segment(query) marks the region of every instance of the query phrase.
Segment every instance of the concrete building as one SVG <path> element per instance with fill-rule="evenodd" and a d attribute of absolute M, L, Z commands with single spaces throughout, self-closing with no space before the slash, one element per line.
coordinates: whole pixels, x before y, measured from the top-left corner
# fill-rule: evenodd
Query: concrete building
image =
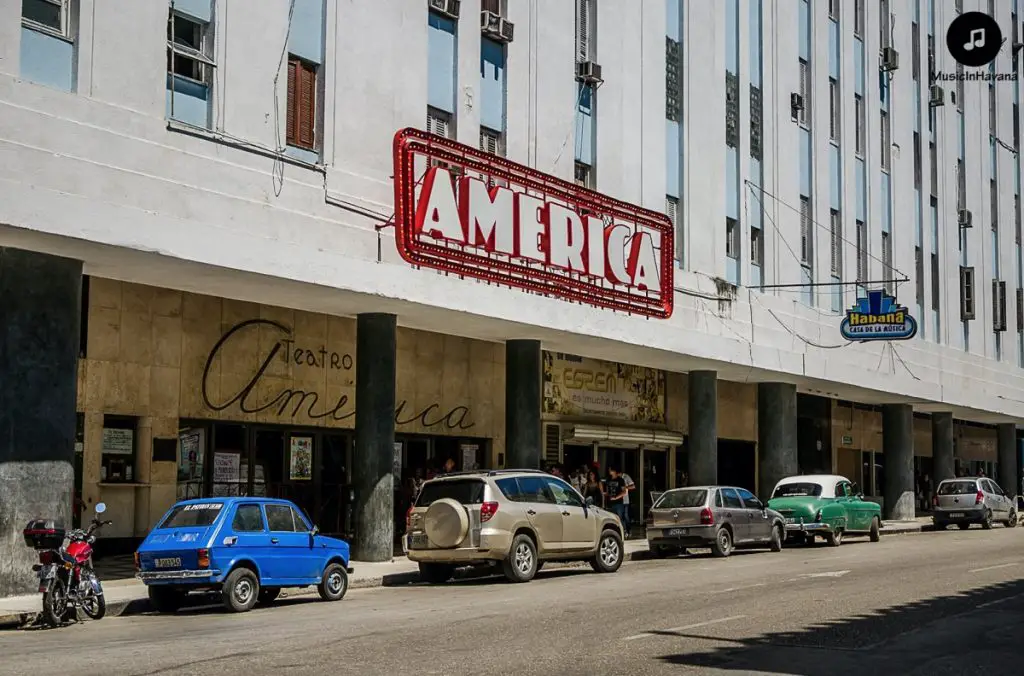
<path fill-rule="evenodd" d="M 0 0 L 0 512 L 0 595 L 25 587 L 31 557 L 17 531 L 32 516 L 64 516 L 104 500 L 115 523 L 106 533 L 108 546 L 137 542 L 178 496 L 270 493 L 298 500 L 325 532 L 354 533 L 357 556 L 388 558 L 403 496 L 391 488 L 450 456 L 461 466 L 619 464 L 641 484 L 633 515 L 640 519 L 652 492 L 687 482 L 734 482 L 765 493 L 786 473 L 827 470 L 847 474 L 897 518 L 914 513 L 916 476 L 995 470 L 1007 490 L 1018 485 L 1017 423 L 1024 421 L 1024 324 L 1021 306 L 1019 87 L 1016 80 L 931 81 L 930 75 L 959 72 L 945 45 L 946 29 L 960 8 L 994 12 L 1010 44 L 1017 42 L 1018 2 L 900 2 L 532 0 L 262 0 L 134 0 Z M 572 301 L 407 264 L 396 245 L 393 139 L 405 127 L 420 128 L 672 219 L 675 235 L 668 318 L 603 310 L 582 294 Z M 839 333 L 845 312 L 869 291 L 885 289 L 917 319 L 917 336 L 905 341 L 848 342 Z M 1004 48 L 990 72 L 1015 74 L 1010 48 Z M 482 33 L 481 10 L 497 14 Z"/>

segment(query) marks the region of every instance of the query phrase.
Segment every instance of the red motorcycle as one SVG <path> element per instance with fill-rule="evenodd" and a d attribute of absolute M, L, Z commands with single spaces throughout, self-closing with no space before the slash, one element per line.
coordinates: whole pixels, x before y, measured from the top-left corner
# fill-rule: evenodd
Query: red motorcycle
<path fill-rule="evenodd" d="M 71 613 L 79 608 L 91 619 L 98 620 L 105 615 L 106 607 L 102 586 L 93 569 L 92 557 L 96 531 L 112 521 L 99 521 L 98 516 L 106 510 L 104 503 L 98 503 L 95 508 L 96 514 L 87 530 L 76 529 L 66 532 L 62 525 L 52 520 L 35 520 L 30 522 L 23 531 L 25 544 L 38 552 L 39 564 L 32 566 L 39 579 L 39 592 L 43 594 L 43 621 L 50 626 L 58 626 L 70 618 Z"/>

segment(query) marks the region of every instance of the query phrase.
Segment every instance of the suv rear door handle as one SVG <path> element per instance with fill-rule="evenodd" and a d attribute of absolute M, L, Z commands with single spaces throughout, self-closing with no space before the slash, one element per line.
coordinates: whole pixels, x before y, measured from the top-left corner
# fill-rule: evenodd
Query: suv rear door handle
<path fill-rule="evenodd" d="M 277 544 L 279 541 L 279 539 L 275 537 L 276 538 L 271 538 L 271 543 L 273 544 Z"/>
<path fill-rule="evenodd" d="M 571 515 L 569 511 L 562 511 L 562 515 L 566 516 L 570 516 Z"/>
<path fill-rule="evenodd" d="M 531 515 L 536 515 L 536 511 L 531 509 L 529 510 L 527 510 L 527 514 L 533 516 Z"/>

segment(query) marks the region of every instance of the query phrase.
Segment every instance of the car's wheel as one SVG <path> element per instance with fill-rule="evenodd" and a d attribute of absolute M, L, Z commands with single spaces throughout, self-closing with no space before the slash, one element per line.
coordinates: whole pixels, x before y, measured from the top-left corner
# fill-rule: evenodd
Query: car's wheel
<path fill-rule="evenodd" d="M 174 613 L 182 607 L 185 595 L 184 593 L 172 587 L 160 586 L 149 586 L 147 591 L 150 603 L 154 610 L 160 613 Z"/>
<path fill-rule="evenodd" d="M 221 593 L 222 601 L 226 609 L 233 612 L 247 612 L 256 604 L 260 590 L 260 584 L 254 572 L 247 568 L 237 568 L 231 572 L 223 582 Z"/>
<path fill-rule="evenodd" d="M 348 579 L 347 572 L 343 566 L 337 563 L 331 563 L 326 568 L 323 574 L 321 581 L 318 586 L 318 592 L 321 598 L 326 601 L 340 601 L 345 595 L 348 588 Z"/>
<path fill-rule="evenodd" d="M 453 577 L 454 571 L 454 566 L 445 564 L 422 562 L 419 565 L 419 572 L 421 581 L 427 582 L 429 584 L 438 584 L 445 583 Z"/>
<path fill-rule="evenodd" d="M 519 534 L 513 540 L 509 554 L 504 560 L 502 566 L 505 577 L 510 581 L 519 583 L 530 581 L 535 575 L 537 571 L 537 556 L 536 547 L 532 539 L 527 534 Z"/>
<path fill-rule="evenodd" d="M 971 524 L 967 523 L 961 523 L 957 524 L 959 529 L 961 530 L 965 530 L 969 529 Z"/>
<path fill-rule="evenodd" d="M 777 525 L 772 528 L 772 535 L 770 541 L 770 547 L 772 552 L 781 552 L 783 548 L 783 543 L 785 538 L 783 526 Z"/>
<path fill-rule="evenodd" d="M 831 531 L 826 534 L 825 538 L 828 545 L 833 547 L 837 547 L 841 545 L 843 540 L 843 530 L 839 530 Z"/>
<path fill-rule="evenodd" d="M 282 590 L 276 587 L 261 587 L 257 599 L 257 603 L 260 605 L 269 605 L 276 601 Z"/>
<path fill-rule="evenodd" d="M 717 532 L 711 548 L 712 552 L 715 557 L 726 557 L 731 554 L 733 546 L 733 540 L 730 532 L 727 528 L 721 527 Z"/>
<path fill-rule="evenodd" d="M 872 520 L 869 532 L 870 540 L 872 542 L 879 542 L 881 538 L 880 526 L 880 522 L 878 517 L 873 517 Z"/>
<path fill-rule="evenodd" d="M 1016 527 L 1017 523 L 1017 515 L 1015 510 L 1011 510 L 1008 515 L 1008 517 L 1004 525 L 1008 528 L 1012 528 Z"/>
<path fill-rule="evenodd" d="M 986 530 L 991 529 L 993 525 L 993 519 L 991 510 L 986 510 L 983 522 L 982 523 L 982 528 Z"/>
<path fill-rule="evenodd" d="M 615 530 L 605 529 L 599 539 L 597 551 L 590 563 L 592 568 L 598 573 L 613 573 L 617 571 L 623 562 L 623 544 L 621 536 Z"/>

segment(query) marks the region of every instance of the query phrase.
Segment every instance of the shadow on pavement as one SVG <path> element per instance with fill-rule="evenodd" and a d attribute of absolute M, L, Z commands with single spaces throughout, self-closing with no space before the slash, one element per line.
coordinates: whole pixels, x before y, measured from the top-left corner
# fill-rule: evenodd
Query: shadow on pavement
<path fill-rule="evenodd" d="M 1024 654 L 1024 642 L 1020 641 L 1016 627 L 1024 616 L 1024 596 L 1024 580 L 1014 580 L 945 596 L 940 596 L 809 626 L 799 630 L 767 633 L 752 638 L 716 639 L 710 634 L 650 630 L 649 634 L 705 640 L 721 641 L 718 647 L 705 651 L 662 655 L 654 659 L 672 665 L 711 668 L 724 671 L 775 673 L 790 676 L 842 676 L 846 674 L 861 676 L 872 669 L 877 673 L 947 675 L 986 673 L 1019 673 Z"/>

